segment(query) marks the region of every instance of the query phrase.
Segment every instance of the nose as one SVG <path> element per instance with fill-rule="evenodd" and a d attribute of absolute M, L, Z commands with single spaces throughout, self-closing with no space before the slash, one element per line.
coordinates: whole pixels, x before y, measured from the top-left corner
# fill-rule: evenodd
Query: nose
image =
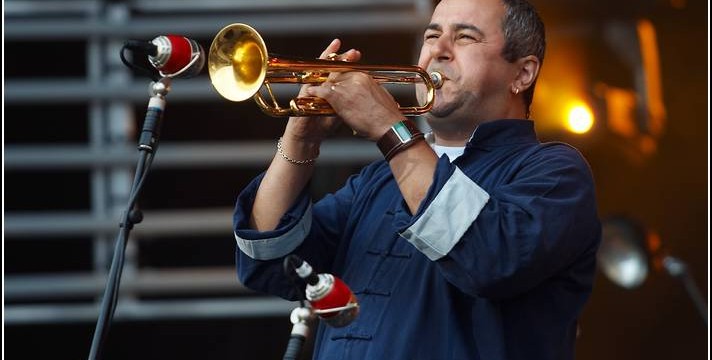
<path fill-rule="evenodd" d="M 452 47 L 448 37 L 444 34 L 437 38 L 435 42 L 431 45 L 430 50 L 430 54 L 432 59 L 440 62 L 450 61 L 453 57 Z"/>

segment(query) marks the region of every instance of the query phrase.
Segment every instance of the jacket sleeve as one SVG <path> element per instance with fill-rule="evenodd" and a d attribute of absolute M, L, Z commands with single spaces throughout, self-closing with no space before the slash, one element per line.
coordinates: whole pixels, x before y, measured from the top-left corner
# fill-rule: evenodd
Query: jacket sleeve
<path fill-rule="evenodd" d="M 432 186 L 417 213 L 409 217 L 405 208 L 398 211 L 396 221 L 401 235 L 430 259 L 437 262 L 441 271 L 448 281 L 467 294 L 492 298 L 510 298 L 527 291 L 571 265 L 584 254 L 589 255 L 600 239 L 600 224 L 598 220 L 592 175 L 586 162 L 576 150 L 563 144 L 545 146 L 527 157 L 512 177 L 486 190 L 444 158 L 439 161 Z"/>
<path fill-rule="evenodd" d="M 340 241 L 344 236 L 344 229 L 348 229 L 347 223 L 354 195 L 360 185 L 363 174 L 351 176 L 345 186 L 333 194 L 329 194 L 317 203 L 313 205 L 307 189 L 302 192 L 282 218 L 275 230 L 261 232 L 249 228 L 249 220 L 257 191 L 264 175 L 264 173 L 253 180 L 239 195 L 236 204 L 233 220 L 234 235 L 237 243 L 236 260 L 238 277 L 245 286 L 254 290 L 279 296 L 294 301 L 298 295 L 288 275 L 284 273 L 282 261 L 286 255 L 295 254 L 307 261 L 314 269 L 321 272 L 330 270 Z"/>

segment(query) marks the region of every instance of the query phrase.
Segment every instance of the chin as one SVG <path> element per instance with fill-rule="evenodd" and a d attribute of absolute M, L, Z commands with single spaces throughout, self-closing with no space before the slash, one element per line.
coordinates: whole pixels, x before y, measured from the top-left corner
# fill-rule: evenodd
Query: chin
<path fill-rule="evenodd" d="M 455 106 L 449 107 L 435 107 L 429 112 L 425 114 L 425 118 L 430 126 L 433 130 L 448 131 L 458 131 L 471 127 L 475 121 L 475 117 L 473 113 L 464 113 L 463 109 Z"/>
<path fill-rule="evenodd" d="M 430 118 L 439 119 L 443 119 L 448 117 L 452 115 L 455 111 L 458 108 L 452 104 L 447 104 L 438 106 L 437 102 L 431 110 L 427 113 Z"/>
<path fill-rule="evenodd" d="M 446 116 L 440 116 L 436 113 L 430 112 L 426 114 L 425 113 L 424 117 L 427 122 L 431 128 L 431 129 L 435 130 L 448 128 L 452 126 L 453 121 L 450 117 Z"/>

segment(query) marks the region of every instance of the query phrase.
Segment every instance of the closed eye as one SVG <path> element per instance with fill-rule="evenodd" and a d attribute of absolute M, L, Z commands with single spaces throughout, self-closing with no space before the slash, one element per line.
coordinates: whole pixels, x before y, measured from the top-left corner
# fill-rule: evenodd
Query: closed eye
<path fill-rule="evenodd" d="M 480 42 L 480 40 L 474 36 L 473 35 L 465 34 L 460 34 L 457 36 L 457 40 L 471 41 L 474 42 Z"/>
<path fill-rule="evenodd" d="M 434 33 L 428 33 L 424 35 L 424 39 L 428 40 L 431 39 L 435 39 L 439 38 L 440 34 Z"/>
<path fill-rule="evenodd" d="M 441 35 L 437 33 L 432 33 L 424 35 L 424 41 L 423 39 L 424 44 L 434 44 L 437 42 Z"/>

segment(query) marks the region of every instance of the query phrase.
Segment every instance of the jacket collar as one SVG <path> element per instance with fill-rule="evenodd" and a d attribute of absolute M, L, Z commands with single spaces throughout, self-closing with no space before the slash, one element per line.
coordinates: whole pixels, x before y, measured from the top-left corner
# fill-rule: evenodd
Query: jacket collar
<path fill-rule="evenodd" d="M 480 124 L 475 130 L 471 138 L 466 145 L 467 148 L 472 148 L 489 149 L 501 146 L 510 145 L 532 143 L 539 143 L 534 129 L 534 124 L 532 120 L 512 119 L 502 119 L 487 122 Z"/>

